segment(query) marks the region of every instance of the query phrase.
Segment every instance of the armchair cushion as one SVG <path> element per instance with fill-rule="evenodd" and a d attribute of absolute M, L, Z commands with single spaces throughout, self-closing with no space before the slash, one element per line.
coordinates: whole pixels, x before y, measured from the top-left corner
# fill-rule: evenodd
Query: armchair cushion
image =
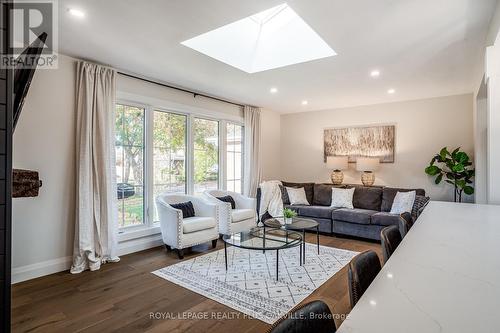
<path fill-rule="evenodd" d="M 234 210 L 236 208 L 236 204 L 235 201 L 232 196 L 228 195 L 225 196 L 217 197 L 218 200 L 229 203 L 231 204 L 231 208 Z"/>
<path fill-rule="evenodd" d="M 213 228 L 217 225 L 215 218 L 211 217 L 190 217 L 188 218 L 183 219 L 183 233 L 187 234 L 190 233 Z"/>
<path fill-rule="evenodd" d="M 251 209 L 233 209 L 231 212 L 232 221 L 233 223 L 243 221 L 254 217 L 255 215 L 254 211 Z"/>
<path fill-rule="evenodd" d="M 186 218 L 194 217 L 195 216 L 195 212 L 193 204 L 191 201 L 187 201 L 189 202 L 185 202 L 174 204 L 170 204 L 173 208 L 178 209 L 180 209 L 182 212 L 184 220 Z"/>

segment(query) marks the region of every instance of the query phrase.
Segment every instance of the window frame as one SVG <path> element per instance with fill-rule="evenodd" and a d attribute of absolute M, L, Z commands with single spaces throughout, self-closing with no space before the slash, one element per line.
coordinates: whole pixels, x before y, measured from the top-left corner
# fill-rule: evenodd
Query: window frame
<path fill-rule="evenodd" d="M 226 137 L 227 133 L 227 124 L 234 124 L 242 127 L 242 178 L 241 182 L 242 192 L 244 187 L 244 171 L 245 147 L 244 143 L 245 131 L 244 122 L 242 118 L 229 115 L 223 113 L 146 97 L 142 96 L 118 92 L 115 104 L 125 105 L 144 109 L 144 145 L 144 219 L 143 224 L 134 226 L 118 227 L 118 232 L 120 235 L 120 239 L 126 240 L 130 238 L 125 235 L 135 232 L 139 235 L 143 235 L 146 229 L 154 229 L 153 235 L 159 232 L 159 222 L 154 222 L 154 207 L 155 203 L 154 192 L 154 151 L 153 142 L 154 120 L 154 112 L 165 112 L 179 115 L 186 116 L 186 181 L 185 194 L 194 195 L 194 122 L 195 118 L 217 121 L 219 134 L 218 142 L 219 152 L 218 189 L 227 190 L 226 170 L 227 166 L 226 156 L 227 157 Z"/>
<path fill-rule="evenodd" d="M 122 226 L 124 227 L 119 226 L 119 220 L 117 223 L 119 231 L 132 231 L 138 229 L 143 229 L 147 224 L 148 217 L 147 216 L 147 186 L 148 176 L 146 164 L 147 152 L 147 120 L 146 118 L 147 110 L 145 106 L 139 103 L 129 102 L 124 102 L 116 101 L 115 106 L 115 112 L 116 110 L 116 105 L 120 105 L 142 109 L 144 110 L 143 127 L 143 185 L 142 183 L 143 191 L 143 219 L 142 223 L 136 225 Z M 115 156 L 112 158 L 115 159 Z M 116 143 L 114 146 L 116 147 Z M 116 166 L 116 159 L 115 164 Z"/>
<path fill-rule="evenodd" d="M 244 181 L 245 151 L 244 146 L 245 148 L 245 128 L 244 123 L 240 123 L 232 121 L 226 121 L 224 125 L 225 126 L 224 135 L 224 156 L 225 154 L 224 163 L 225 161 L 224 170 L 224 174 L 227 170 L 227 126 L 230 125 L 241 126 L 241 177 L 240 181 L 241 185 L 241 190 L 239 193 L 243 194 L 244 188 Z M 225 174 L 224 181 L 224 189 L 227 190 L 227 183 L 228 179 L 226 174 Z M 237 181 L 234 178 L 233 181 Z M 237 152 L 232 152 L 235 153 Z"/>

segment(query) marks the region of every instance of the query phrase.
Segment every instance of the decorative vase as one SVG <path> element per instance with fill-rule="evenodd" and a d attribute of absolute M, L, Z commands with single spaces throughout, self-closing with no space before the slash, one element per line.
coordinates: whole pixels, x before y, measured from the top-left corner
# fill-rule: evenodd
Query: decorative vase
<path fill-rule="evenodd" d="M 341 185 L 343 181 L 344 176 L 342 171 L 338 170 L 334 170 L 331 174 L 331 180 L 334 186 L 335 185 Z"/>
<path fill-rule="evenodd" d="M 285 217 L 284 220 L 285 220 L 285 224 L 290 225 L 288 224 L 292 224 L 292 219 L 294 218 L 290 217 Z"/>
<path fill-rule="evenodd" d="M 374 184 L 375 180 L 375 176 L 373 172 L 369 171 L 365 171 L 362 175 L 361 180 L 364 186 L 371 186 Z"/>

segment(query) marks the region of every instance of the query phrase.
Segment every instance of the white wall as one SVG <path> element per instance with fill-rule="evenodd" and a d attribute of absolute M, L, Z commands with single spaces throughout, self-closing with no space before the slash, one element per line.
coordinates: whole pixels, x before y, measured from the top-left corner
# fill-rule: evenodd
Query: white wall
<path fill-rule="evenodd" d="M 262 180 L 279 180 L 281 177 L 281 168 L 280 153 L 281 149 L 280 145 L 281 135 L 280 113 L 267 109 L 263 109 L 261 115 L 261 147 L 262 175 Z"/>
<path fill-rule="evenodd" d="M 75 83 L 76 59 L 60 55 L 59 60 L 59 68 L 55 70 L 40 70 L 36 73 L 14 136 L 14 167 L 35 170 L 39 172 L 43 185 L 37 198 L 18 198 L 13 200 L 13 255 L 12 259 L 13 275 L 13 283 L 19 281 L 68 269 L 71 261 L 74 233 L 75 169 L 75 158 L 74 154 L 76 118 L 75 113 Z M 192 110 L 236 120 L 242 120 L 242 108 L 200 97 L 194 99 L 192 95 L 136 80 L 118 76 L 117 87 L 121 94 L 148 96 L 156 100 L 169 101 L 169 105 L 186 106 Z M 129 253 L 160 244 L 160 236 L 156 233 L 146 233 L 139 239 L 132 237 L 120 237 L 119 254 Z M 269 117 L 269 124 L 273 121 L 279 125 L 279 117 L 274 112 L 265 110 L 263 117 L 265 122 Z M 262 154 L 267 157 L 271 156 L 279 150 L 278 146 L 267 145 Z M 264 174 L 276 175 L 276 169 L 272 164 L 264 165 Z M 265 134 L 269 132 L 264 124 Z"/>
<path fill-rule="evenodd" d="M 474 109 L 473 113 L 474 123 L 475 156 L 476 174 L 476 203 L 500 203 L 500 191 L 498 173 L 496 171 L 500 166 L 500 156 L 498 153 L 499 149 L 496 145 L 499 134 L 495 133 L 500 129 L 495 129 L 498 125 L 498 91 L 498 77 L 500 73 L 494 71 L 495 66 L 498 71 L 498 55 L 492 55 L 500 49 L 500 2 L 498 2 L 490 24 L 483 51 L 481 52 L 482 58 L 476 74 L 478 84 L 474 96 Z M 486 53 L 489 48 L 489 61 Z"/>
<path fill-rule="evenodd" d="M 376 174 L 376 184 L 405 187 L 423 187 L 434 200 L 452 200 L 453 192 L 449 186 L 442 184 L 437 187 L 423 171 L 432 157 L 444 146 L 454 148 L 459 146 L 468 153 L 473 153 L 472 104 L 472 95 L 454 96 L 351 108 L 282 115 L 281 120 L 281 177 L 286 181 L 300 181 L 329 182 L 330 172 L 323 161 L 323 132 L 324 128 L 387 124 L 396 124 L 395 164 L 382 164 L 380 169 Z M 354 171 L 355 164 L 350 164 L 350 170 L 345 172 L 344 183 L 360 183 L 360 173 Z"/>
<path fill-rule="evenodd" d="M 37 198 L 13 198 L 13 214 L 12 255 L 13 281 L 15 282 L 19 274 L 28 274 L 32 270 L 50 271 L 67 266 L 72 250 L 74 226 L 75 174 L 75 157 L 74 153 L 75 139 L 75 63 L 73 59 L 63 56 L 59 57 L 59 70 L 40 70 L 36 72 L 13 138 L 13 167 L 38 171 L 43 185 Z"/>

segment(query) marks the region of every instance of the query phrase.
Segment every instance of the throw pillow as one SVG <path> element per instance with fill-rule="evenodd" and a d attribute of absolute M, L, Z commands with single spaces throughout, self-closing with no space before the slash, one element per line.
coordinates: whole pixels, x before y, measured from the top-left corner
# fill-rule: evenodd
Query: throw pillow
<path fill-rule="evenodd" d="M 416 191 L 402 192 L 398 191 L 394 199 L 390 213 L 393 214 L 401 214 L 405 212 L 410 212 L 411 214 L 416 195 Z"/>
<path fill-rule="evenodd" d="M 415 221 L 420 213 L 420 210 L 427 204 L 430 199 L 431 198 L 426 196 L 420 195 L 416 195 L 414 203 L 412 209 L 411 214 L 414 221 Z"/>
<path fill-rule="evenodd" d="M 287 190 L 286 189 L 283 185 L 279 185 L 279 186 L 281 193 L 283 204 L 288 205 L 290 204 L 290 200 L 288 196 Z"/>
<path fill-rule="evenodd" d="M 345 208 L 352 209 L 354 208 L 353 203 L 353 197 L 355 189 L 355 188 L 346 189 L 338 188 L 332 188 L 332 194 L 331 207 L 338 208 Z"/>
<path fill-rule="evenodd" d="M 176 209 L 180 209 L 182 211 L 183 217 L 184 218 L 194 217 L 195 215 L 194 207 L 191 201 L 187 201 L 189 202 L 185 202 L 176 204 L 171 204 L 169 205 Z"/>
<path fill-rule="evenodd" d="M 287 192 L 289 199 L 291 205 L 309 205 L 309 203 L 306 197 L 305 189 L 303 188 L 296 188 L 286 187 Z"/>
<path fill-rule="evenodd" d="M 231 204 L 231 208 L 234 209 L 236 208 L 236 205 L 234 199 L 229 195 L 221 197 L 217 197 L 218 200 L 229 203 Z"/>

